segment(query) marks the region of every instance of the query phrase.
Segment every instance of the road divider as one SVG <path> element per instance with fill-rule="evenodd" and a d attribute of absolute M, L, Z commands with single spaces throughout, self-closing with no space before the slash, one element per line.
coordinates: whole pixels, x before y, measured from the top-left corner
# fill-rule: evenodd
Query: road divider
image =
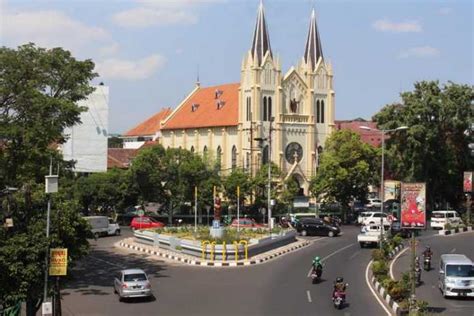
<path fill-rule="evenodd" d="M 439 235 L 451 235 L 465 232 L 469 232 L 474 231 L 474 227 L 472 226 L 468 226 L 466 227 L 458 228 L 447 230 L 441 230 L 439 231 Z"/>

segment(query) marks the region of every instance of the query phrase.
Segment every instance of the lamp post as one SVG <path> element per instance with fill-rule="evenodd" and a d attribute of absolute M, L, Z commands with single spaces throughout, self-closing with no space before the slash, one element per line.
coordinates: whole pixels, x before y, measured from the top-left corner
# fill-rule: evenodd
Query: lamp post
<path fill-rule="evenodd" d="M 172 226 L 172 209 L 171 200 L 171 196 L 168 192 L 170 191 L 165 191 L 165 186 L 167 182 L 168 181 L 161 181 L 161 184 L 163 189 L 165 193 L 169 198 L 169 202 L 168 219 L 168 225 L 171 226 Z"/>
<path fill-rule="evenodd" d="M 383 213 L 384 209 L 384 157 L 385 137 L 386 133 L 409 129 L 408 128 L 407 126 L 401 126 L 397 128 L 385 130 L 381 130 L 373 128 L 371 128 L 367 126 L 359 126 L 360 129 L 371 131 L 380 132 L 382 136 L 381 151 L 382 151 L 381 164 L 381 188 L 380 192 L 381 198 L 381 203 L 380 212 Z M 384 229 L 383 222 L 383 218 L 381 215 L 380 220 L 380 237 L 379 248 L 382 252 L 383 231 Z"/>

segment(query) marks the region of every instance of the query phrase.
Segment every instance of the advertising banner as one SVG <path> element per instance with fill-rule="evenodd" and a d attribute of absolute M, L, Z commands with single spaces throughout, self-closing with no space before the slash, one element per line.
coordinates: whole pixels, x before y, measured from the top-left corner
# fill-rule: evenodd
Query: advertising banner
<path fill-rule="evenodd" d="M 49 275 L 52 276 L 63 276 L 67 275 L 67 249 L 65 248 L 52 248 L 54 249 L 50 249 L 50 256 Z"/>
<path fill-rule="evenodd" d="M 473 191 L 472 182 L 473 176 L 473 172 L 464 172 L 463 188 L 465 193 L 470 193 Z"/>
<path fill-rule="evenodd" d="M 426 226 L 426 187 L 425 183 L 401 183 L 401 224 L 402 228 L 419 229 L 424 229 Z"/>

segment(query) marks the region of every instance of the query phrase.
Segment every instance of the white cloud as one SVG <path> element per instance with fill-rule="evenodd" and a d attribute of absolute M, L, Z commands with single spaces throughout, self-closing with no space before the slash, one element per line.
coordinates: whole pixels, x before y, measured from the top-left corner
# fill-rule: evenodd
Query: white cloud
<path fill-rule="evenodd" d="M 43 10 L 42 11 L 4 12 L 2 15 L 3 23 L 2 36 L 7 43 L 14 46 L 29 42 L 33 42 L 40 46 L 49 48 L 58 46 L 75 51 L 89 52 L 92 47 L 98 43 L 104 44 L 112 42 L 110 35 L 106 30 L 100 27 L 90 26 L 72 18 L 60 11 L 52 10 Z"/>
<path fill-rule="evenodd" d="M 407 58 L 412 57 L 421 58 L 432 57 L 436 57 L 440 55 L 440 51 L 436 48 L 429 46 L 419 46 L 421 47 L 416 47 L 410 48 L 401 52 L 398 57 L 401 58 Z"/>
<path fill-rule="evenodd" d="M 193 24 L 197 22 L 198 18 L 196 14 L 181 10 L 167 9 L 157 8 L 140 7 L 120 12 L 116 14 L 111 19 L 117 24 L 124 27 L 140 28 L 158 25 L 183 24 Z"/>
<path fill-rule="evenodd" d="M 107 59 L 101 62 L 97 63 L 95 71 L 96 70 L 101 78 L 111 79 L 134 80 L 139 80 L 148 78 L 151 76 L 166 63 L 166 59 L 162 55 L 155 54 L 142 59 L 130 61 L 131 60 L 115 59 L 116 58 Z"/>
<path fill-rule="evenodd" d="M 389 31 L 390 32 L 400 33 L 401 32 L 422 32 L 422 28 L 421 24 L 417 21 L 407 21 L 398 23 L 394 22 L 389 21 L 391 20 L 385 19 L 380 19 L 376 21 L 371 25 L 378 31 L 385 32 Z"/>
<path fill-rule="evenodd" d="M 111 43 L 111 44 L 103 46 L 99 48 L 99 53 L 101 56 L 105 56 L 114 55 L 119 51 L 119 44 L 115 42 Z"/>
<path fill-rule="evenodd" d="M 438 12 L 441 15 L 448 15 L 452 13 L 453 11 L 453 9 L 449 7 L 442 7 L 444 8 L 440 8 Z"/>

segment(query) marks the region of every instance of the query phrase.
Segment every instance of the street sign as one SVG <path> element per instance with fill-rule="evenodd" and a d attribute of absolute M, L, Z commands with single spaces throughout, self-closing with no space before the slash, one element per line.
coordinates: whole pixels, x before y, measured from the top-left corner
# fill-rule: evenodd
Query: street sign
<path fill-rule="evenodd" d="M 67 275 L 67 248 L 52 248 L 54 249 L 50 249 L 50 258 L 49 275 L 52 276 L 63 276 Z"/>
<path fill-rule="evenodd" d="M 52 315 L 52 303 L 50 302 L 46 302 L 42 303 L 42 315 L 44 316 L 48 315 Z"/>
<path fill-rule="evenodd" d="M 142 209 L 138 210 L 137 214 L 138 212 L 138 216 L 142 217 L 143 215 L 144 217 L 144 210 L 140 210 Z"/>
<path fill-rule="evenodd" d="M 220 228 L 220 221 L 218 220 L 213 220 L 212 225 L 213 228 L 216 229 Z"/>
<path fill-rule="evenodd" d="M 473 187 L 472 183 L 473 177 L 473 172 L 464 172 L 463 188 L 465 193 L 469 193 L 473 191 Z"/>

